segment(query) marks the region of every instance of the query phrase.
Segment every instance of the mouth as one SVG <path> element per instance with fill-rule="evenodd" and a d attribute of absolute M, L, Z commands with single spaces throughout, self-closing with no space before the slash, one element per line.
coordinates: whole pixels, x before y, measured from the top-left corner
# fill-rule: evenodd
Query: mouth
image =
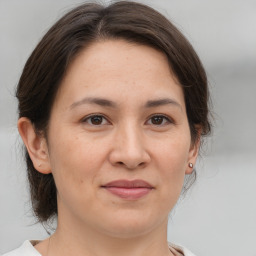
<path fill-rule="evenodd" d="M 154 188 L 152 185 L 145 181 L 141 180 L 131 180 L 133 181 L 125 180 L 117 180 L 108 183 L 102 186 L 101 187 L 112 194 L 123 199 L 130 200 L 137 200 L 145 196 L 151 192 Z"/>

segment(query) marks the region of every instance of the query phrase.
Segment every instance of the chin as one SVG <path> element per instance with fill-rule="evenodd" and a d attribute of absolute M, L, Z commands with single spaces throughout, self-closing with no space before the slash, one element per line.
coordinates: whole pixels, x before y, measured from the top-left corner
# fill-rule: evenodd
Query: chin
<path fill-rule="evenodd" d="M 145 215 L 147 214 L 135 214 L 130 212 L 116 217 L 113 216 L 111 220 L 105 220 L 105 224 L 107 224 L 104 228 L 106 233 L 111 237 L 128 239 L 129 238 L 133 238 L 137 237 L 142 236 L 151 232 L 160 226 L 165 225 L 167 226 L 168 219 L 168 215 L 161 218 L 160 219 L 159 214 L 155 219 L 151 214 Z"/>

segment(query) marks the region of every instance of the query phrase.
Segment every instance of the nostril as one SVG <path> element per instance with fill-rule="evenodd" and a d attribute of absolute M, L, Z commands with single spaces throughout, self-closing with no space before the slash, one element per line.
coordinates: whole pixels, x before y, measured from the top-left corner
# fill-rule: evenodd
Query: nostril
<path fill-rule="evenodd" d="M 124 166 L 129 169 L 136 169 L 138 167 L 142 167 L 146 164 L 144 162 L 138 163 L 140 164 L 132 163 L 127 163 L 120 161 L 119 161 L 114 164 L 117 166 Z"/>

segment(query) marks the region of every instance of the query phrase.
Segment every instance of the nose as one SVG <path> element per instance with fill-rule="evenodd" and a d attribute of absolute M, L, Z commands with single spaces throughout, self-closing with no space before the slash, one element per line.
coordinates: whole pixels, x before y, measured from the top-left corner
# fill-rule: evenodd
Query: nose
<path fill-rule="evenodd" d="M 113 147 L 111 153 L 110 151 L 109 159 L 112 165 L 116 166 L 120 166 L 131 170 L 138 168 L 143 168 L 150 162 L 151 158 L 149 153 L 146 149 L 145 143 L 143 141 L 143 137 L 141 132 L 139 128 L 134 125 L 130 125 L 123 128 L 118 129 L 115 134 L 113 138 Z"/>

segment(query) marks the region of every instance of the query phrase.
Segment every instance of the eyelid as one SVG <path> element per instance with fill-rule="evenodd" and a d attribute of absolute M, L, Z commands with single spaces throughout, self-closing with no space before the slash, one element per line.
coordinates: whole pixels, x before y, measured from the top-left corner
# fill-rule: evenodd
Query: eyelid
<path fill-rule="evenodd" d="M 175 124 L 175 123 L 174 119 L 169 116 L 165 114 L 158 113 L 154 113 L 156 114 L 152 114 L 151 117 L 150 115 L 146 122 L 147 123 L 151 118 L 156 117 L 162 117 L 166 119 L 169 125 L 170 124 Z M 155 124 L 153 124 L 151 125 L 158 126 L 163 126 L 167 124 L 153 125 Z"/>
<path fill-rule="evenodd" d="M 88 120 L 93 117 L 97 117 L 97 116 L 101 117 L 107 121 L 107 124 L 110 124 L 111 122 L 109 120 L 104 114 L 100 113 L 92 113 L 94 114 L 90 114 L 82 118 L 81 121 L 83 123 L 88 123 L 89 125 L 94 126 L 98 126 L 107 125 L 105 124 L 96 125 L 90 124 L 88 122 Z"/>
<path fill-rule="evenodd" d="M 87 115 L 81 119 L 82 124 L 83 123 L 86 123 L 92 126 L 99 126 L 111 124 L 111 122 L 108 117 L 101 113 L 94 113 Z M 169 124 L 175 124 L 175 122 L 173 118 L 172 119 L 169 115 L 158 113 L 156 113 L 149 116 L 145 123 L 147 124 L 153 117 L 161 117 L 165 119 L 167 121 L 163 124 L 159 124 L 159 125 L 155 124 L 151 124 L 149 125 L 160 126 L 158 127 L 163 126 Z M 89 119 L 97 116 L 101 117 L 108 123 L 104 124 L 95 125 L 88 123 L 88 121 Z"/>

